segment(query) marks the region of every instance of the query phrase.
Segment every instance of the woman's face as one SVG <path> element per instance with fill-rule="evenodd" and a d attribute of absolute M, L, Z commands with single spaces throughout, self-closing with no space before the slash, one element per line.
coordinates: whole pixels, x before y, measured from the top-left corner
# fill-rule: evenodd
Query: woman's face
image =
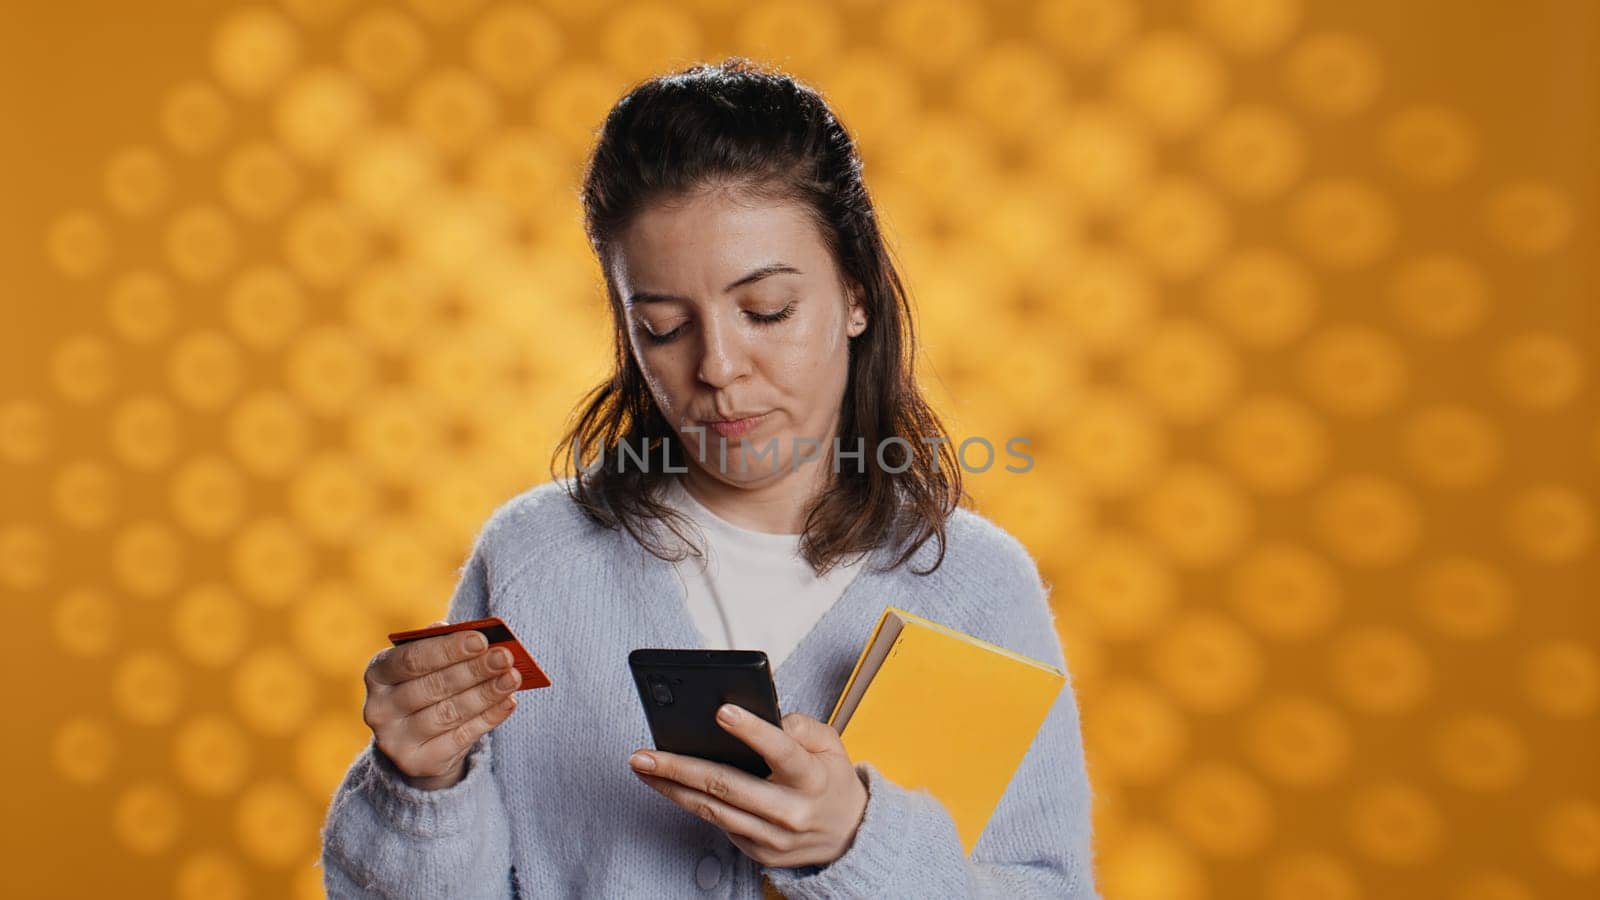
<path fill-rule="evenodd" d="M 611 274 L 624 309 L 630 345 L 661 413 L 677 432 L 693 467 L 725 484 L 752 487 L 778 481 L 796 470 L 796 440 L 801 458 L 818 458 L 831 470 L 831 449 L 846 383 L 850 338 L 865 329 L 864 311 L 846 287 L 818 229 L 799 203 L 754 199 L 728 190 L 704 190 L 682 199 L 649 207 L 637 216 L 615 245 Z M 801 473 L 815 471 L 802 462 Z"/>

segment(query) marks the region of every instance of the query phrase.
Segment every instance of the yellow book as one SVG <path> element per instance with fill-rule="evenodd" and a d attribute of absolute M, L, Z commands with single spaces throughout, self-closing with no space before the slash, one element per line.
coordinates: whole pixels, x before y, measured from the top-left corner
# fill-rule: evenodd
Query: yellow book
<path fill-rule="evenodd" d="M 1060 669 L 891 606 L 882 613 L 829 719 L 854 762 L 869 761 L 890 780 L 908 789 L 926 788 L 949 810 L 969 856 L 1067 679 Z"/>

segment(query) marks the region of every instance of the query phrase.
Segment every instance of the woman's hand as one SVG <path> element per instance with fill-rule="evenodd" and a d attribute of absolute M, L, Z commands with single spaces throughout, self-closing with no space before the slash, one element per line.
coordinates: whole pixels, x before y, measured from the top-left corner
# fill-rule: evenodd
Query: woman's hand
<path fill-rule="evenodd" d="M 717 718 L 722 727 L 759 753 L 773 772 L 765 781 L 735 767 L 690 756 L 641 749 L 629 759 L 636 773 L 649 785 L 686 810 L 722 828 L 741 851 L 766 866 L 787 867 L 829 864 L 849 850 L 866 809 L 869 794 L 834 728 L 798 712 L 782 717 L 782 729 L 735 705 L 724 704 Z"/>
<path fill-rule="evenodd" d="M 513 693 L 522 681 L 509 652 L 501 647 L 486 653 L 487 641 L 481 633 L 467 632 L 435 636 L 380 651 L 371 660 L 364 675 L 367 694 L 362 717 L 375 736 L 377 746 L 413 786 L 432 791 L 452 786 L 464 776 L 464 759 L 476 740 L 508 718 L 516 706 Z"/>

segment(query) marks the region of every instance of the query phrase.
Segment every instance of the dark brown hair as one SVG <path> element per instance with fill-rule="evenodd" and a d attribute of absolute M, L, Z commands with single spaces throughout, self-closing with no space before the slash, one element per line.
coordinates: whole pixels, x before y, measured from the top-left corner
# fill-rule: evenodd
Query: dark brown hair
<path fill-rule="evenodd" d="M 962 500 L 961 469 L 947 432 L 918 389 L 912 372 L 916 348 L 910 302 L 886 246 L 863 178 L 861 160 L 851 137 L 816 90 L 787 75 L 734 56 L 717 65 L 703 64 L 646 80 L 625 94 L 608 113 L 587 164 L 581 194 L 588 237 L 605 274 L 615 338 L 613 374 L 581 399 L 552 461 L 552 473 L 563 478 L 578 469 L 568 493 L 591 519 L 609 528 L 624 527 L 650 552 L 664 559 L 685 558 L 657 540 L 650 522 L 660 522 L 687 541 L 680 516 L 659 498 L 659 482 L 669 476 L 657 460 L 683 465 L 677 433 L 659 412 L 629 346 L 627 318 L 611 274 L 611 254 L 617 238 L 646 206 L 711 187 L 728 187 L 753 197 L 798 202 L 810 211 L 845 283 L 859 283 L 868 327 L 850 341 L 849 370 L 837 436 L 844 451 L 865 447 L 865 465 L 843 466 L 809 511 L 801 541 L 801 554 L 820 575 L 841 559 L 874 549 L 887 540 L 902 551 L 892 566 L 902 565 L 929 538 L 939 541 L 938 569 L 945 555 L 945 521 Z M 645 449 L 651 466 L 625 465 L 619 443 L 635 458 Z M 888 469 L 874 464 L 881 444 Z M 820 464 L 832 465 L 831 445 Z"/>

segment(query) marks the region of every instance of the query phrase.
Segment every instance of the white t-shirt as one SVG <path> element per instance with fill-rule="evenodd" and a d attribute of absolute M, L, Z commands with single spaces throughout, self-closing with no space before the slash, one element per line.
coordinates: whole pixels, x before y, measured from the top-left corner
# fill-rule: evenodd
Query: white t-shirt
<path fill-rule="evenodd" d="M 738 526 L 717 516 L 690 495 L 679 479 L 673 478 L 663 496 L 664 501 L 690 518 L 698 527 L 707 557 L 691 555 L 674 565 L 683 584 L 690 615 L 711 649 L 765 650 L 774 672 L 858 575 L 866 554 L 844 559 L 820 579 L 799 552 L 801 535 L 759 532 Z"/>

